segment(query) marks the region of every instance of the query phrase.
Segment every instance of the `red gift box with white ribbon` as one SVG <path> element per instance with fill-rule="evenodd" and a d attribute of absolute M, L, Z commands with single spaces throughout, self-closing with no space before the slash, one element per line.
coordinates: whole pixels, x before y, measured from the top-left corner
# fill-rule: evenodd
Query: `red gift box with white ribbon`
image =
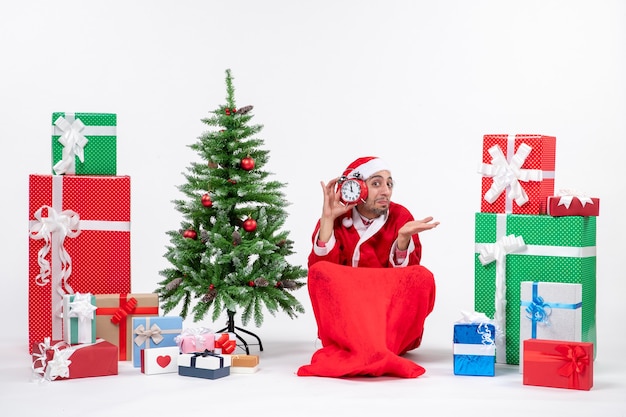
<path fill-rule="evenodd" d="M 579 192 L 568 190 L 560 190 L 558 195 L 547 197 L 547 214 L 554 217 L 573 216 L 599 216 L 600 200 L 597 198 L 589 197 Z"/>
<path fill-rule="evenodd" d="M 489 134 L 483 136 L 483 160 L 479 167 L 478 171 L 482 176 L 481 212 L 486 213 L 528 214 L 534 215 L 546 213 L 546 198 L 554 194 L 556 138 L 552 136 L 520 134 L 516 135 L 496 134 Z"/>
<path fill-rule="evenodd" d="M 62 339 L 62 304 L 64 294 L 83 293 L 102 294 L 130 293 L 130 176 L 29 175 L 29 348 L 50 335 L 54 341 Z"/>
<path fill-rule="evenodd" d="M 50 381 L 90 377 L 118 375 L 117 347 L 102 339 L 97 339 L 95 343 L 71 345 L 63 341 L 52 341 L 46 337 L 42 343 L 35 344 L 31 347 L 32 355 L 32 367 L 34 375 L 42 381 Z"/>

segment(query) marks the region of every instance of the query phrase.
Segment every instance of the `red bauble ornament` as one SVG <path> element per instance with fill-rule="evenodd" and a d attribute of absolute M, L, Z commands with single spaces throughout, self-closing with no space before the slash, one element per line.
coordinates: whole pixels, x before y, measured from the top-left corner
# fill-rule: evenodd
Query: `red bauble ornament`
<path fill-rule="evenodd" d="M 254 287 L 255 285 L 254 281 L 250 280 L 248 283 L 248 284 L 250 287 Z"/>
<path fill-rule="evenodd" d="M 203 195 L 201 199 L 202 205 L 206 207 L 211 207 L 213 203 L 208 193 L 207 193 Z"/>
<path fill-rule="evenodd" d="M 249 156 L 247 156 L 240 161 L 240 164 L 241 168 L 247 171 L 251 171 L 255 167 L 255 163 L 254 159 Z"/>
<path fill-rule="evenodd" d="M 227 181 L 230 183 L 234 185 L 235 184 L 237 184 L 237 181 L 233 179 L 228 179 Z"/>
<path fill-rule="evenodd" d="M 243 229 L 248 232 L 252 232 L 256 230 L 257 226 L 257 221 L 249 217 L 243 223 Z"/>
<path fill-rule="evenodd" d="M 197 232 L 192 229 L 188 229 L 184 231 L 183 236 L 184 238 L 193 239 L 197 239 Z"/>
<path fill-rule="evenodd" d="M 213 284 L 210 284 L 209 289 L 212 290 L 215 288 Z"/>

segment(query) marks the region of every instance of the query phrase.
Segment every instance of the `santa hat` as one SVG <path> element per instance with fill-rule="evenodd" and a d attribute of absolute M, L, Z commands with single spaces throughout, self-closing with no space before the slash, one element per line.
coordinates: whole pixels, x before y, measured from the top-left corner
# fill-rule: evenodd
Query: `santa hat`
<path fill-rule="evenodd" d="M 391 171 L 387 163 L 377 157 L 369 156 L 359 158 L 352 162 L 346 169 L 343 174 L 344 177 L 349 178 L 355 178 L 365 180 L 375 173 L 384 170 Z"/>

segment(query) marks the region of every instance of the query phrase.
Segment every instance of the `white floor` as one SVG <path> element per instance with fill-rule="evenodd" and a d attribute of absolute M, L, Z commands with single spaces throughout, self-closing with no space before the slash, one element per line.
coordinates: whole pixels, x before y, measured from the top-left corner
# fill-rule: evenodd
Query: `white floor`
<path fill-rule="evenodd" d="M 38 383 L 31 380 L 30 359 L 21 344 L 6 338 L 0 342 L 0 403 L 11 412 L 4 416 L 88 417 L 113 416 L 220 416 L 237 417 L 247 415 L 299 416 L 356 415 L 400 416 L 432 416 L 445 415 L 472 416 L 600 416 L 605 417 L 626 416 L 626 362 L 614 351 L 598 357 L 594 364 L 594 387 L 589 391 L 524 386 L 516 366 L 497 365 L 496 377 L 464 377 L 452 375 L 451 346 L 426 344 L 407 355 L 427 369 L 427 373 L 417 379 L 401 379 L 388 377 L 341 379 L 295 376 L 298 366 L 308 363 L 316 347 L 316 341 L 298 340 L 283 340 L 272 336 L 263 341 L 263 351 L 252 345 L 250 353 L 261 355 L 260 370 L 254 374 L 234 374 L 216 381 L 185 377 L 172 374 L 145 376 L 127 362 L 120 363 L 119 376 L 114 376 Z"/>

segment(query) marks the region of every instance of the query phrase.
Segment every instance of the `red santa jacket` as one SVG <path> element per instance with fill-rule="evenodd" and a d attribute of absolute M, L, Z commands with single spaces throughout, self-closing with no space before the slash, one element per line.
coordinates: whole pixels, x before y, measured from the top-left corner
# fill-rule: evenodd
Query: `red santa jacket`
<path fill-rule="evenodd" d="M 398 235 L 398 230 L 409 221 L 415 220 L 412 215 L 403 205 L 390 202 L 387 218 L 380 230 L 362 242 L 359 248 L 359 256 L 358 267 L 392 267 L 389 259 L 392 246 Z M 352 262 L 360 237 L 354 226 L 346 227 L 342 222 L 345 217 L 351 218 L 352 214 L 351 210 L 335 220 L 334 229 L 335 245 L 326 256 L 318 256 L 312 249 L 308 259 L 308 266 L 323 260 L 343 265 L 352 266 Z M 421 244 L 417 233 L 411 237 L 416 248 L 408 254 L 408 265 L 419 265 L 421 257 Z M 320 225 L 319 219 L 312 236 L 314 246 Z"/>

